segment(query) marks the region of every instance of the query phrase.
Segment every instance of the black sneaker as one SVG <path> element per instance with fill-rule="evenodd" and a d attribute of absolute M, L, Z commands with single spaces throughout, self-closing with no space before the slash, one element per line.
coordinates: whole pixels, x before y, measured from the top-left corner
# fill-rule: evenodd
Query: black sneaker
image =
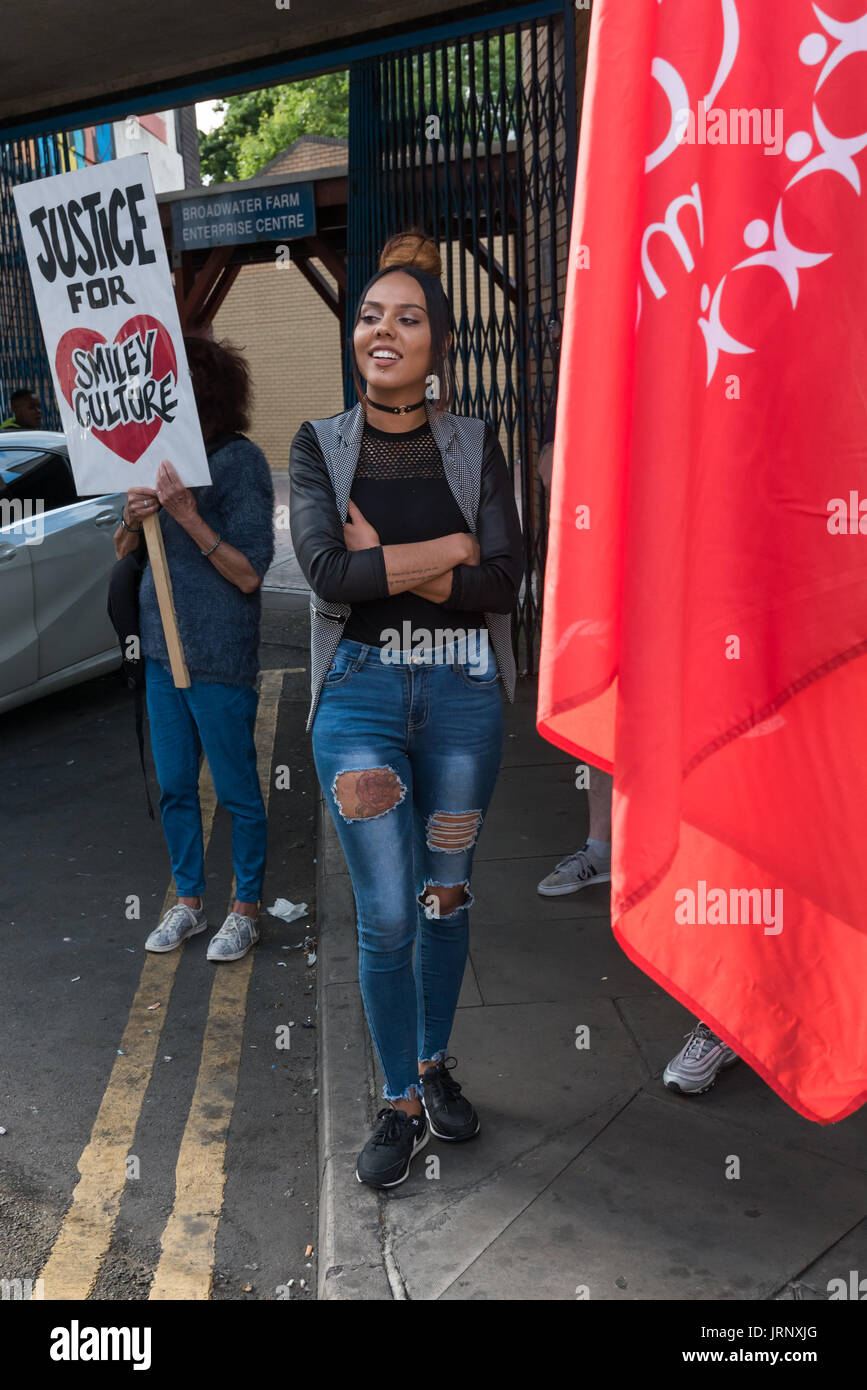
<path fill-rule="evenodd" d="M 466 1140 L 476 1135 L 480 1128 L 479 1118 L 473 1106 L 461 1093 L 461 1087 L 450 1073 L 457 1064 L 455 1058 L 448 1058 L 432 1065 L 422 1074 L 422 1101 L 432 1135 L 440 1139 L 452 1141 Z M 446 1065 L 450 1061 L 453 1067 Z"/>
<path fill-rule="evenodd" d="M 376 1126 L 360 1154 L 357 1162 L 356 1175 L 359 1182 L 364 1182 L 379 1188 L 391 1187 L 402 1183 L 408 1176 L 412 1158 L 429 1140 L 430 1135 L 424 1113 L 411 1115 L 388 1106 L 378 1113 Z"/>

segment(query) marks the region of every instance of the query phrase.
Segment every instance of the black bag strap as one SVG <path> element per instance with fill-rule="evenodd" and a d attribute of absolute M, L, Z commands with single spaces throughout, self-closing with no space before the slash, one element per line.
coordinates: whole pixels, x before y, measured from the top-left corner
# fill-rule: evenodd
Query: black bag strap
<path fill-rule="evenodd" d="M 123 669 L 127 687 L 133 692 L 135 725 L 149 817 L 155 819 L 150 793 L 144 755 L 144 696 L 144 662 L 140 652 L 136 660 L 129 657 L 127 644 L 134 635 L 140 642 L 138 612 L 138 591 L 147 555 L 146 548 L 141 539 L 137 548 L 115 564 L 111 574 L 108 599 L 108 613 L 118 637 L 123 661 Z"/>
<path fill-rule="evenodd" d="M 136 733 L 146 795 L 148 813 L 151 820 L 155 819 L 154 811 L 150 795 L 149 786 L 144 754 L 144 699 L 143 686 L 139 683 L 133 689 Z"/>

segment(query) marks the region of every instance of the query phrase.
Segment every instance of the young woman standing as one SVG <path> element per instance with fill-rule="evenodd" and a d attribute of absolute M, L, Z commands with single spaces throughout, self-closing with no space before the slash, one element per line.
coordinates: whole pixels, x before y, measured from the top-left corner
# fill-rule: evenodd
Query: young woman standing
<path fill-rule="evenodd" d="M 447 1065 L 449 1040 L 467 956 L 473 851 L 496 782 L 502 747 L 501 684 L 511 701 L 515 682 L 510 619 L 521 575 L 521 533 L 508 470 L 498 441 L 485 422 L 447 413 L 454 389 L 451 361 L 451 311 L 440 281 L 440 257 L 434 244 L 415 232 L 392 238 L 357 308 L 352 341 L 359 404 L 339 416 L 302 425 L 290 455 L 291 525 L 295 553 L 312 589 L 312 700 L 309 720 L 318 775 L 345 854 L 356 898 L 360 981 L 366 1016 L 385 1081 L 385 1107 L 358 1158 L 357 1178 L 380 1188 L 404 1181 L 413 1156 L 433 1135 L 452 1142 L 472 1138 L 480 1120 Z"/>

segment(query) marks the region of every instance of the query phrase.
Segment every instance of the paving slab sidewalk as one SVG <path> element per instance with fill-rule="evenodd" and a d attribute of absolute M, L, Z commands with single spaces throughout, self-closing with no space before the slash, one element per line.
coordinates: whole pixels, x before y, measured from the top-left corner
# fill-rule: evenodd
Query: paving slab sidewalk
<path fill-rule="evenodd" d="M 837 1126 L 819 1127 L 793 1113 L 744 1063 L 732 1068 L 705 1097 L 683 1099 L 662 1088 L 661 1071 L 693 1023 L 689 1015 L 628 961 L 611 934 L 607 884 L 555 899 L 539 898 L 535 884 L 587 836 L 587 796 L 574 788 L 574 763 L 539 737 L 534 729 L 535 684 L 524 680 L 508 717 L 502 773 L 476 855 L 470 953 L 451 1044 L 462 1084 L 482 1116 L 479 1138 L 458 1146 L 431 1140 L 404 1183 L 387 1197 L 357 1183 L 354 1162 L 380 1104 L 380 1089 L 358 992 L 354 900 L 339 845 L 324 804 L 320 803 L 318 861 L 320 1076 L 320 1297 L 329 1299 L 512 1300 L 826 1299 L 829 1280 L 867 1269 L 867 1108 Z M 589 1048 L 576 1048 L 576 1028 L 589 1028 Z"/>

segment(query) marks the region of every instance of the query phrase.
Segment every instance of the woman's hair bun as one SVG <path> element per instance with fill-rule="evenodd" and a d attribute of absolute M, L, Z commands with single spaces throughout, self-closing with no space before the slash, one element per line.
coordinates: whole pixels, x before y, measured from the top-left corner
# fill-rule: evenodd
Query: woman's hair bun
<path fill-rule="evenodd" d="M 383 248 L 379 260 L 379 270 L 409 266 L 439 278 L 442 273 L 442 262 L 436 243 L 419 228 L 411 228 L 390 237 Z"/>

